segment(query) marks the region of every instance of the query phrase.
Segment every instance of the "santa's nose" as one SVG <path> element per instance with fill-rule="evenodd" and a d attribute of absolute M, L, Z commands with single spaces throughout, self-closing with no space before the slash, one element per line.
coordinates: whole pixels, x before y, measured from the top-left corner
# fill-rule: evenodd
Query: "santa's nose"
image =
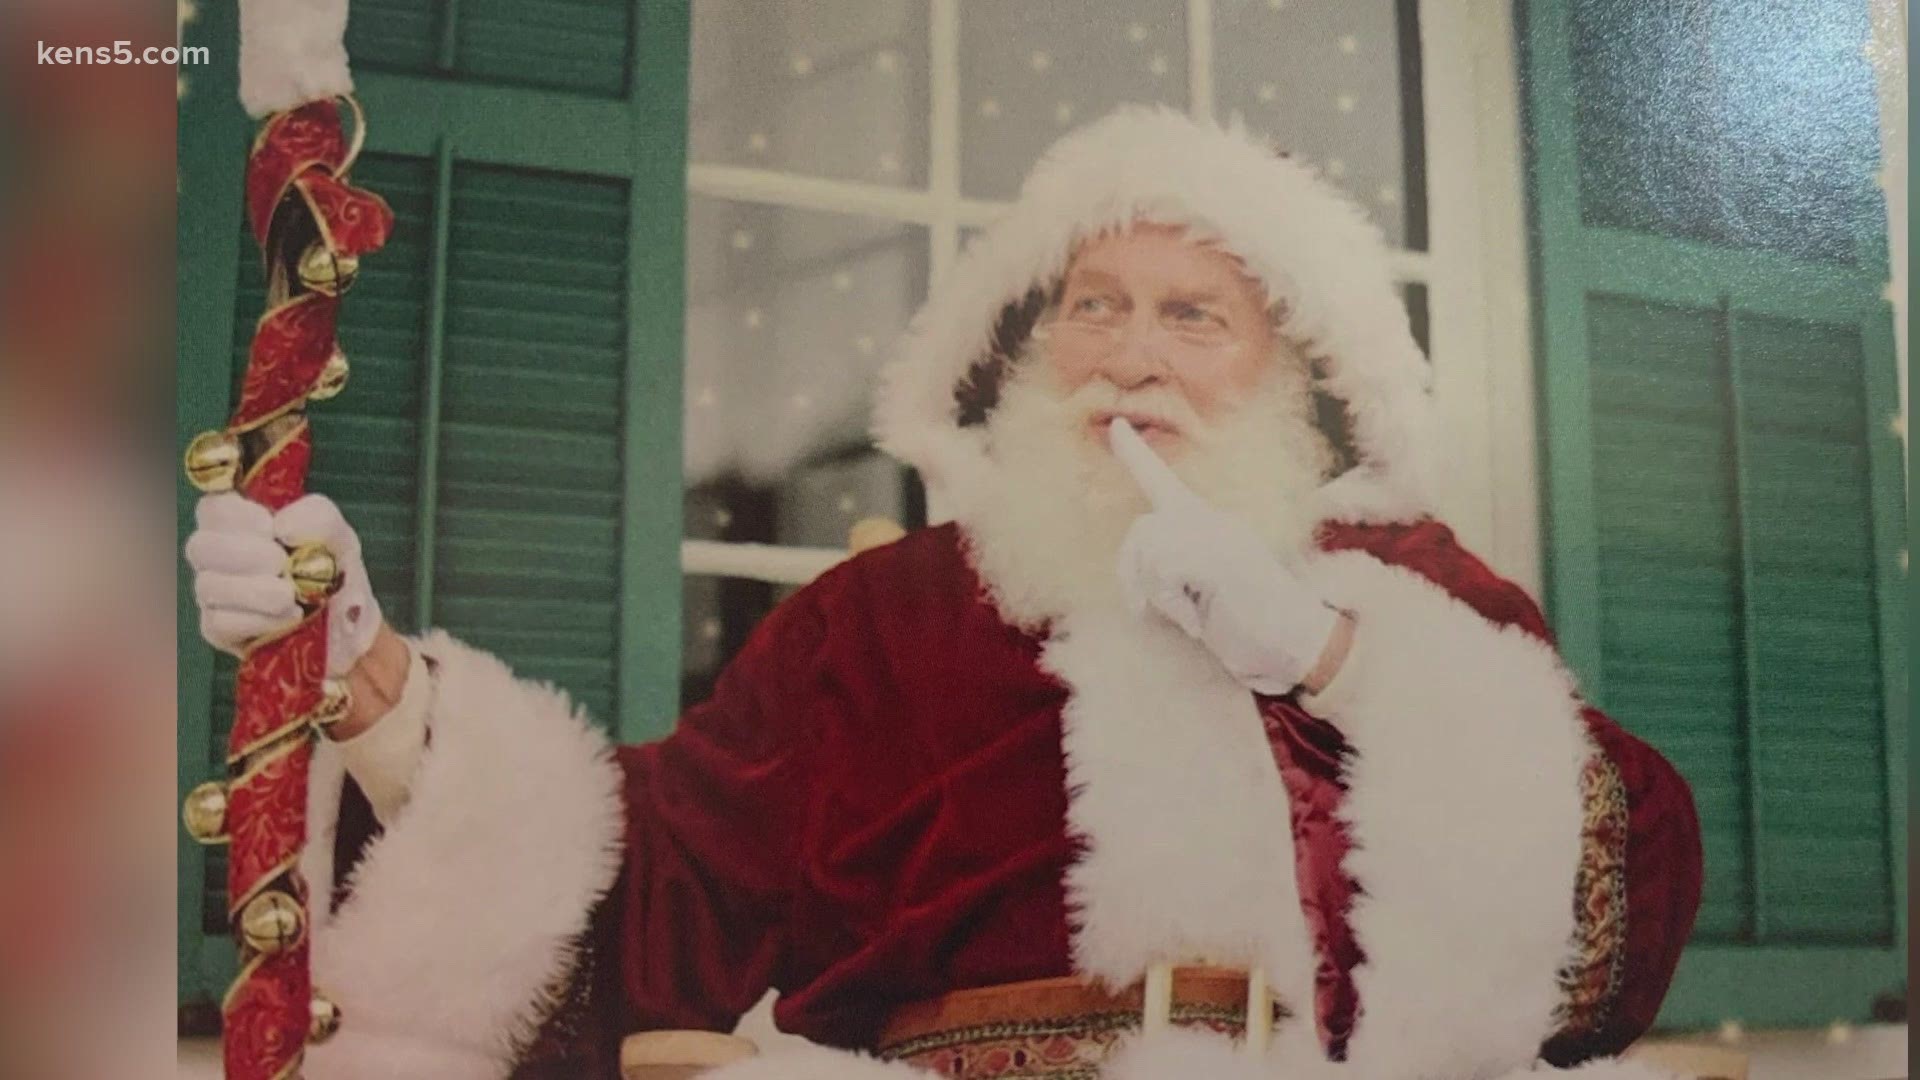
<path fill-rule="evenodd" d="M 1109 381 L 1122 390 L 1142 389 L 1162 382 L 1169 376 L 1170 371 L 1161 349 L 1157 347 L 1152 329 L 1135 325 L 1125 329 L 1106 358 L 1102 373 Z"/>

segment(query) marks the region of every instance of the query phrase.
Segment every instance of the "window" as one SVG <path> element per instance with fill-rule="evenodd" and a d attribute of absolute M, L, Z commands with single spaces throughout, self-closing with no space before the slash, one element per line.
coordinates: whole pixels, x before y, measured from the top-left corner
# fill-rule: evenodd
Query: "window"
<path fill-rule="evenodd" d="M 754 624 L 781 596 L 842 556 L 849 526 L 870 515 L 918 526 L 928 509 L 914 478 L 871 449 L 866 433 L 872 376 L 930 287 L 936 289 L 971 233 L 995 218 L 1037 156 L 1061 133 L 1127 102 L 1164 103 L 1204 117 L 1241 117 L 1282 151 L 1307 159 L 1369 211 L 1398 248 L 1394 261 L 1418 335 L 1439 370 L 1439 402 L 1466 462 L 1446 498 L 1470 543 L 1496 547 L 1484 320 L 1476 310 L 1482 275 L 1476 193 L 1480 155 L 1468 5 L 1379 0 L 1335 4 L 1262 0 L 835 0 L 798 6 L 705 0 L 694 7 L 690 110 L 686 417 L 685 700 L 698 700 Z M 1494 561 L 1527 570 L 1528 555 L 1497 550 Z"/>
<path fill-rule="evenodd" d="M 1905 972 L 1905 640 L 1897 599 L 1904 582 L 1903 476 L 1885 220 L 1874 184 L 1881 160 L 1869 4 L 1762 4 L 1731 0 L 1646 5 L 1580 0 L 1534 0 L 1524 5 L 1543 381 L 1549 601 L 1564 651 L 1593 697 L 1664 752 L 1690 781 L 1702 819 L 1708 871 L 1702 912 L 1662 1021 L 1676 1025 L 1821 1023 L 1870 1017 L 1875 996 L 1900 990 Z"/>

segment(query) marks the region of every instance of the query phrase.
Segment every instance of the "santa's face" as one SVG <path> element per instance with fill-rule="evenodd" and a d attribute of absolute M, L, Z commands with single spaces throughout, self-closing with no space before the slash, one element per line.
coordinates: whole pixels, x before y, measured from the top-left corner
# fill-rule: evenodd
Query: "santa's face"
<path fill-rule="evenodd" d="M 1115 608 L 1122 602 L 1112 562 L 1130 525 L 1150 507 L 1138 484 L 1108 449 L 1107 428 L 1113 416 L 1124 416 L 1140 429 L 1188 487 L 1208 501 L 1248 522 L 1281 555 L 1300 551 L 1309 541 L 1315 520 L 1311 495 L 1323 479 L 1328 449 L 1312 420 L 1309 373 L 1299 349 L 1269 321 L 1265 293 L 1233 258 L 1172 228 L 1139 225 L 1129 232 L 1089 241 L 1071 258 L 1057 308 L 1044 316 L 1010 367 L 987 425 L 987 452 L 999 474 L 958 514 L 969 535 L 974 562 L 1005 617 L 1035 627 L 1066 613 Z"/>
<path fill-rule="evenodd" d="M 1082 244 L 1065 273 L 1058 309 L 1047 331 L 1047 354 L 1059 386 L 1070 394 L 1102 381 L 1118 392 L 1115 405 L 1085 419 L 1083 436 L 1104 447 L 1108 423 L 1122 415 L 1164 456 L 1177 459 L 1192 444 L 1194 422 L 1211 423 L 1250 395 L 1274 360 L 1276 338 L 1265 289 L 1235 257 L 1175 226 L 1140 222 L 1124 230 L 1102 234 Z"/>

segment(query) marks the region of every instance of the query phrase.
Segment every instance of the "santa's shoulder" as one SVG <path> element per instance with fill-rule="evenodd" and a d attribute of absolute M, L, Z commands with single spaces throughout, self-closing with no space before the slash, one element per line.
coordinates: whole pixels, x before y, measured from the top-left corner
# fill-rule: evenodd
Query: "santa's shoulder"
<path fill-rule="evenodd" d="M 1387 564 L 1405 569 L 1429 580 L 1495 624 L 1518 627 L 1535 636 L 1551 641 L 1551 633 L 1536 600 L 1521 586 L 1499 574 L 1481 558 L 1462 545 L 1451 528 L 1436 518 L 1422 517 L 1415 520 L 1385 523 L 1323 522 L 1315 535 L 1323 553 L 1361 552 Z"/>
<path fill-rule="evenodd" d="M 967 556 L 962 535 L 955 525 L 947 523 L 917 529 L 892 542 L 867 549 L 832 567 L 791 599 L 834 619 L 870 622 L 874 629 L 905 629 L 907 625 L 949 625 L 957 632 L 965 628 L 962 624 L 981 613 L 992 614 L 985 600 L 985 589 Z"/>

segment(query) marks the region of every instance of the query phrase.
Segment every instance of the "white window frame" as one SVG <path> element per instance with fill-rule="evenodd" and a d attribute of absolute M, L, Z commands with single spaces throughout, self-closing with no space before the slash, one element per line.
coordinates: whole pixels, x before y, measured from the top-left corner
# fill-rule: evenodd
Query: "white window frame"
<path fill-rule="evenodd" d="M 1908 441 L 1908 203 L 1908 0 L 1871 0 L 1872 32 L 1866 47 L 1876 75 L 1881 141 L 1881 167 L 1875 180 L 1884 197 L 1888 231 L 1889 280 L 1884 293 L 1893 310 L 1899 412 L 1889 420 L 1901 439 L 1903 469 L 1910 470 L 1910 445 Z"/>
<path fill-rule="evenodd" d="M 1510 5 L 1503 0 L 1420 0 L 1429 249 L 1395 251 L 1390 258 L 1396 280 L 1426 286 L 1436 403 L 1449 459 L 1440 512 L 1465 542 L 1499 570 L 1537 591 L 1540 573 L 1525 217 L 1516 59 Z M 1007 204 L 963 197 L 960 182 L 960 0 L 929 0 L 929 176 L 923 189 L 820 178 L 777 170 L 697 162 L 688 164 L 689 194 L 743 203 L 846 214 L 925 227 L 932 289 L 939 289 L 958 257 L 961 230 L 989 224 Z M 802 584 L 846 555 L 840 550 L 688 540 L 682 546 L 683 573 Z M 1212 119 L 1216 98 L 1213 21 L 1215 0 L 1186 0 L 1189 112 Z"/>

